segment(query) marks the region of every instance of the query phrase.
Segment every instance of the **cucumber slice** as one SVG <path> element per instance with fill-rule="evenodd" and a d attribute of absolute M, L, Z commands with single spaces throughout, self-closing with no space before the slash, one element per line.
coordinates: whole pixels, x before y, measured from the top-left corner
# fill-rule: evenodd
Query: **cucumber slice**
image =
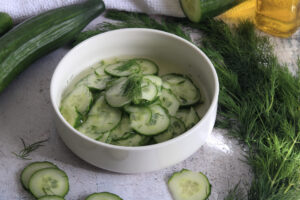
<path fill-rule="evenodd" d="M 100 134 L 100 136 L 95 140 L 101 141 L 99 142 L 110 143 L 111 140 L 110 137 L 111 132 L 109 131 L 105 132 Z"/>
<path fill-rule="evenodd" d="M 206 200 L 210 196 L 211 190 L 211 185 L 207 177 L 203 174 L 199 172 L 195 172 L 185 169 L 184 169 L 179 172 L 174 173 L 171 177 L 168 182 L 168 186 L 171 193 L 174 198 L 174 200 Z"/>
<path fill-rule="evenodd" d="M 156 86 L 159 92 L 160 92 L 163 83 L 161 78 L 157 76 L 153 75 L 147 75 L 142 77 L 144 78 L 142 79 L 147 79 L 154 83 Z"/>
<path fill-rule="evenodd" d="M 130 126 L 130 120 L 128 114 L 124 113 L 123 112 L 121 121 L 120 123 L 116 128 L 111 131 L 110 136 L 111 140 L 125 139 L 128 138 L 129 134 L 126 133 L 128 133 L 133 131 L 133 130 Z"/>
<path fill-rule="evenodd" d="M 171 89 L 171 85 L 168 83 L 164 81 L 162 81 L 162 87 L 166 89 Z"/>
<path fill-rule="evenodd" d="M 122 146 L 141 146 L 147 144 L 150 139 L 150 137 L 149 137 L 135 133 L 136 132 L 131 132 L 127 137 L 127 138 L 118 139 L 116 140 L 112 140 L 111 144 Z"/>
<path fill-rule="evenodd" d="M 75 87 L 75 89 L 70 92 L 62 101 L 60 108 L 60 111 L 63 116 L 68 122 L 71 125 L 76 128 L 77 127 L 81 124 L 82 116 L 87 113 L 93 100 L 92 94 L 86 86 L 80 85 L 82 86 Z"/>
<path fill-rule="evenodd" d="M 191 105 L 197 103 L 200 99 L 201 96 L 199 91 L 195 85 L 194 85 L 190 79 L 185 77 L 185 76 L 177 74 L 167 74 L 162 77 L 163 81 L 167 82 L 171 87 L 172 92 L 175 94 L 180 102 L 180 105 L 183 106 Z"/>
<path fill-rule="evenodd" d="M 69 189 L 69 183 L 68 178 L 65 172 L 57 168 L 46 168 L 36 171 L 31 177 L 29 183 L 29 188 L 31 193 L 37 198 L 39 198 L 48 195 L 55 195 L 63 197 L 68 193 Z"/>
<path fill-rule="evenodd" d="M 243 2 L 243 0 L 196 0 L 180 0 L 180 3 L 184 13 L 188 17 L 190 21 L 198 23 L 204 19 L 211 17 L 214 17 L 231 8 L 241 2 Z"/>
<path fill-rule="evenodd" d="M 44 168 L 57 168 L 55 164 L 45 161 L 43 162 L 35 162 L 31 163 L 24 168 L 21 174 L 21 182 L 25 189 L 29 190 L 28 184 L 29 186 L 29 181 L 32 175 L 33 174 L 37 171 Z"/>
<path fill-rule="evenodd" d="M 191 128 L 192 127 L 197 123 L 201 120 L 200 119 L 197 113 L 193 107 L 189 107 L 191 108 L 183 108 L 179 109 L 177 113 L 176 112 L 176 117 L 180 119 L 185 125 L 187 129 Z"/>
<path fill-rule="evenodd" d="M 50 195 L 48 196 L 44 196 L 38 199 L 39 200 L 63 200 L 65 199 L 59 196 L 54 195 Z"/>
<path fill-rule="evenodd" d="M 133 100 L 134 104 L 148 104 L 152 102 L 157 99 L 158 95 L 158 90 L 155 84 L 151 81 L 143 78 L 140 85 L 136 87 L 140 87 L 140 92 L 133 97 Z"/>
<path fill-rule="evenodd" d="M 179 108 L 180 104 L 179 100 L 177 98 L 170 89 L 168 89 L 162 88 L 161 93 L 159 98 L 162 106 L 167 109 L 170 115 L 173 116 L 174 116 Z"/>
<path fill-rule="evenodd" d="M 107 192 L 103 192 L 99 193 L 94 193 L 88 196 L 85 200 L 123 200 L 120 197 L 114 194 Z"/>
<path fill-rule="evenodd" d="M 183 133 L 186 129 L 184 124 L 181 120 L 174 117 L 169 118 L 171 119 L 170 124 L 167 130 L 160 134 L 153 137 L 156 142 L 159 143 L 166 141 L 178 136 L 179 135 Z"/>
<path fill-rule="evenodd" d="M 83 78 L 78 84 L 80 87 L 80 85 L 84 85 L 89 88 L 99 90 L 104 90 L 109 82 L 113 80 L 113 78 L 111 76 L 107 75 L 97 75 L 96 73 L 92 73 Z"/>
<path fill-rule="evenodd" d="M 152 61 L 148 59 L 140 58 L 136 59 L 135 60 L 138 65 L 139 63 L 140 69 L 142 74 L 147 75 L 158 74 L 158 69 L 159 69 L 157 65 L 157 64 Z"/>
<path fill-rule="evenodd" d="M 107 73 L 105 73 L 105 69 L 107 66 L 104 61 L 101 61 L 101 62 L 94 65 L 93 68 L 95 69 L 95 73 L 100 76 L 105 75 L 107 75 Z"/>
<path fill-rule="evenodd" d="M 131 60 L 124 61 L 120 61 L 113 64 L 108 65 L 105 69 L 105 72 L 111 75 L 119 77 L 128 76 L 132 74 L 137 73 L 140 71 L 140 66 L 136 61 L 135 59 L 131 59 Z"/>
<path fill-rule="evenodd" d="M 96 139 L 100 137 L 102 133 L 106 132 L 111 130 L 117 126 L 121 119 L 122 112 L 118 109 L 112 107 L 107 104 L 103 95 L 99 97 L 99 98 L 92 107 L 88 115 L 87 119 L 78 130 L 82 133 L 91 138 Z"/>
<path fill-rule="evenodd" d="M 141 108 L 136 112 L 131 112 L 130 115 L 131 126 L 134 130 L 143 135 L 149 136 L 150 135 L 156 135 L 164 131 L 168 128 L 170 121 L 170 119 L 168 115 L 166 110 L 161 106 L 157 104 L 153 105 L 147 106 L 150 111 L 150 115 L 149 113 L 145 114 L 145 111 L 147 107 Z"/>
<path fill-rule="evenodd" d="M 105 97 L 108 104 L 113 107 L 121 107 L 131 102 L 131 98 L 129 94 L 128 96 L 128 91 L 127 87 L 129 83 L 129 79 L 126 77 L 122 77 L 112 82 L 112 85 L 106 90 Z"/>

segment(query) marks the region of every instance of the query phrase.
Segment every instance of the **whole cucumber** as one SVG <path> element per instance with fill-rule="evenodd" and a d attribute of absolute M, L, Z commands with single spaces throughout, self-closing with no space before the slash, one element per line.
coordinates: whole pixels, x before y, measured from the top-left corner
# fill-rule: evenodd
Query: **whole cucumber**
<path fill-rule="evenodd" d="M 12 28 L 13 24 L 12 18 L 6 13 L 0 12 L 0 35 L 4 34 L 6 32 L 10 29 Z"/>
<path fill-rule="evenodd" d="M 13 79 L 33 62 L 42 56 L 70 41 L 94 18 L 104 11 L 105 6 L 102 0 L 89 0 L 81 4 L 77 4 L 59 8 L 43 13 L 24 22 L 5 34 L 4 36 L 0 38 L 0 92 L 4 90 Z"/>

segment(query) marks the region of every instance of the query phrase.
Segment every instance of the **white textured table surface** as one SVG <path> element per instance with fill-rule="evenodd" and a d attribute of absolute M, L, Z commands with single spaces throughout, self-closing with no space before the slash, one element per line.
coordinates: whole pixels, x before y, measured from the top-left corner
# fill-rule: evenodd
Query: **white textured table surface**
<path fill-rule="evenodd" d="M 53 72 L 60 59 L 70 50 L 66 48 L 60 48 L 35 62 L 32 66 L 18 77 L 0 96 L 0 200 L 34 199 L 21 186 L 19 177 L 22 169 L 29 163 L 33 161 L 42 161 L 46 160 L 54 163 L 61 168 L 68 174 L 70 182 L 70 190 L 66 198 L 68 200 L 82 200 L 89 194 L 95 192 L 107 191 L 115 193 L 119 195 L 125 200 L 172 200 L 171 196 L 168 191 L 166 183 L 169 176 L 174 172 L 185 168 L 205 173 L 208 177 L 212 185 L 212 192 L 210 200 L 222 200 L 230 188 L 234 187 L 239 181 L 247 185 L 251 179 L 251 172 L 248 166 L 243 162 L 243 152 L 237 141 L 228 138 L 224 132 L 215 129 L 204 146 L 201 147 L 196 153 L 186 160 L 174 166 L 158 171 L 150 173 L 130 175 L 113 173 L 92 166 L 79 159 L 63 144 L 56 132 L 52 119 L 53 114 L 50 102 L 49 91 L 50 80 Z M 276 51 L 280 54 L 284 53 L 284 61 L 295 63 L 296 54 L 300 55 L 300 31 L 288 40 L 274 39 L 274 43 L 281 45 Z M 45 145 L 31 154 L 32 161 L 25 161 L 17 158 L 12 152 L 17 152 L 22 148 L 21 137 L 28 143 L 32 143 L 44 139 L 49 138 Z M 100 22 L 103 18 L 97 18 L 89 27 Z M 290 69 L 295 72 L 295 66 Z"/>

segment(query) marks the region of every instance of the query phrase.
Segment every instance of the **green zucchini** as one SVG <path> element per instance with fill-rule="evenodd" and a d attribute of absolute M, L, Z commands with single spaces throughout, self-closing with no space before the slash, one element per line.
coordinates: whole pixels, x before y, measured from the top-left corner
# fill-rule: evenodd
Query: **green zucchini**
<path fill-rule="evenodd" d="M 0 35 L 4 34 L 5 33 L 10 29 L 12 28 L 13 24 L 12 18 L 6 13 L 0 12 Z"/>
<path fill-rule="evenodd" d="M 180 3 L 183 11 L 190 21 L 198 23 L 198 22 L 202 21 L 207 18 L 214 17 L 220 14 L 233 7 L 239 3 L 243 1 L 244 0 L 180 0 Z"/>
<path fill-rule="evenodd" d="M 0 38 L 0 92 L 4 90 L 13 79 L 24 70 L 33 62 L 42 56 L 72 40 L 90 21 L 104 11 L 105 7 L 102 0 L 89 0 L 84 3 L 75 5 L 72 5 L 56 9 L 43 13 L 24 22 L 13 29 Z"/>

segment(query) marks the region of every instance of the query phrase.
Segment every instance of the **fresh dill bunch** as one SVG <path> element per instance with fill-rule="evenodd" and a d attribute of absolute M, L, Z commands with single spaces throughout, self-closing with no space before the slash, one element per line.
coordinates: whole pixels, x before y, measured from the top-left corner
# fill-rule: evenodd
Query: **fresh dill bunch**
<path fill-rule="evenodd" d="M 19 153 L 12 152 L 13 154 L 19 158 L 26 160 L 30 160 L 32 158 L 29 158 L 30 154 L 31 153 L 41 147 L 45 145 L 43 144 L 49 140 L 47 139 L 38 141 L 28 145 L 26 144 L 23 138 L 20 138 L 21 141 L 23 146 L 23 149 L 18 152 Z"/>
<path fill-rule="evenodd" d="M 247 198 L 243 197 L 237 189 L 231 190 L 225 200 L 238 199 L 261 200 L 294 200 L 300 198 L 300 107 L 300 69 L 297 76 L 292 76 L 286 67 L 280 65 L 273 52 L 273 48 L 267 37 L 259 36 L 255 33 L 255 26 L 249 22 L 243 22 L 236 26 L 230 27 L 221 21 L 213 20 L 208 20 L 200 24 L 194 24 L 185 20 L 171 18 L 158 21 L 147 15 L 115 11 L 107 11 L 106 17 L 120 22 L 115 23 L 101 23 L 97 30 L 89 32 L 83 32 L 82 35 L 96 34 L 107 31 L 123 28 L 152 28 L 172 33 L 191 41 L 189 34 L 181 27 L 184 25 L 199 30 L 204 33 L 201 48 L 210 58 L 214 64 L 218 74 L 220 86 L 217 126 L 228 130 L 229 134 L 240 140 L 248 146 L 248 152 L 247 161 L 255 174 Z M 77 38 L 76 43 L 82 42 L 81 38 Z M 300 58 L 298 62 L 300 67 Z"/>

